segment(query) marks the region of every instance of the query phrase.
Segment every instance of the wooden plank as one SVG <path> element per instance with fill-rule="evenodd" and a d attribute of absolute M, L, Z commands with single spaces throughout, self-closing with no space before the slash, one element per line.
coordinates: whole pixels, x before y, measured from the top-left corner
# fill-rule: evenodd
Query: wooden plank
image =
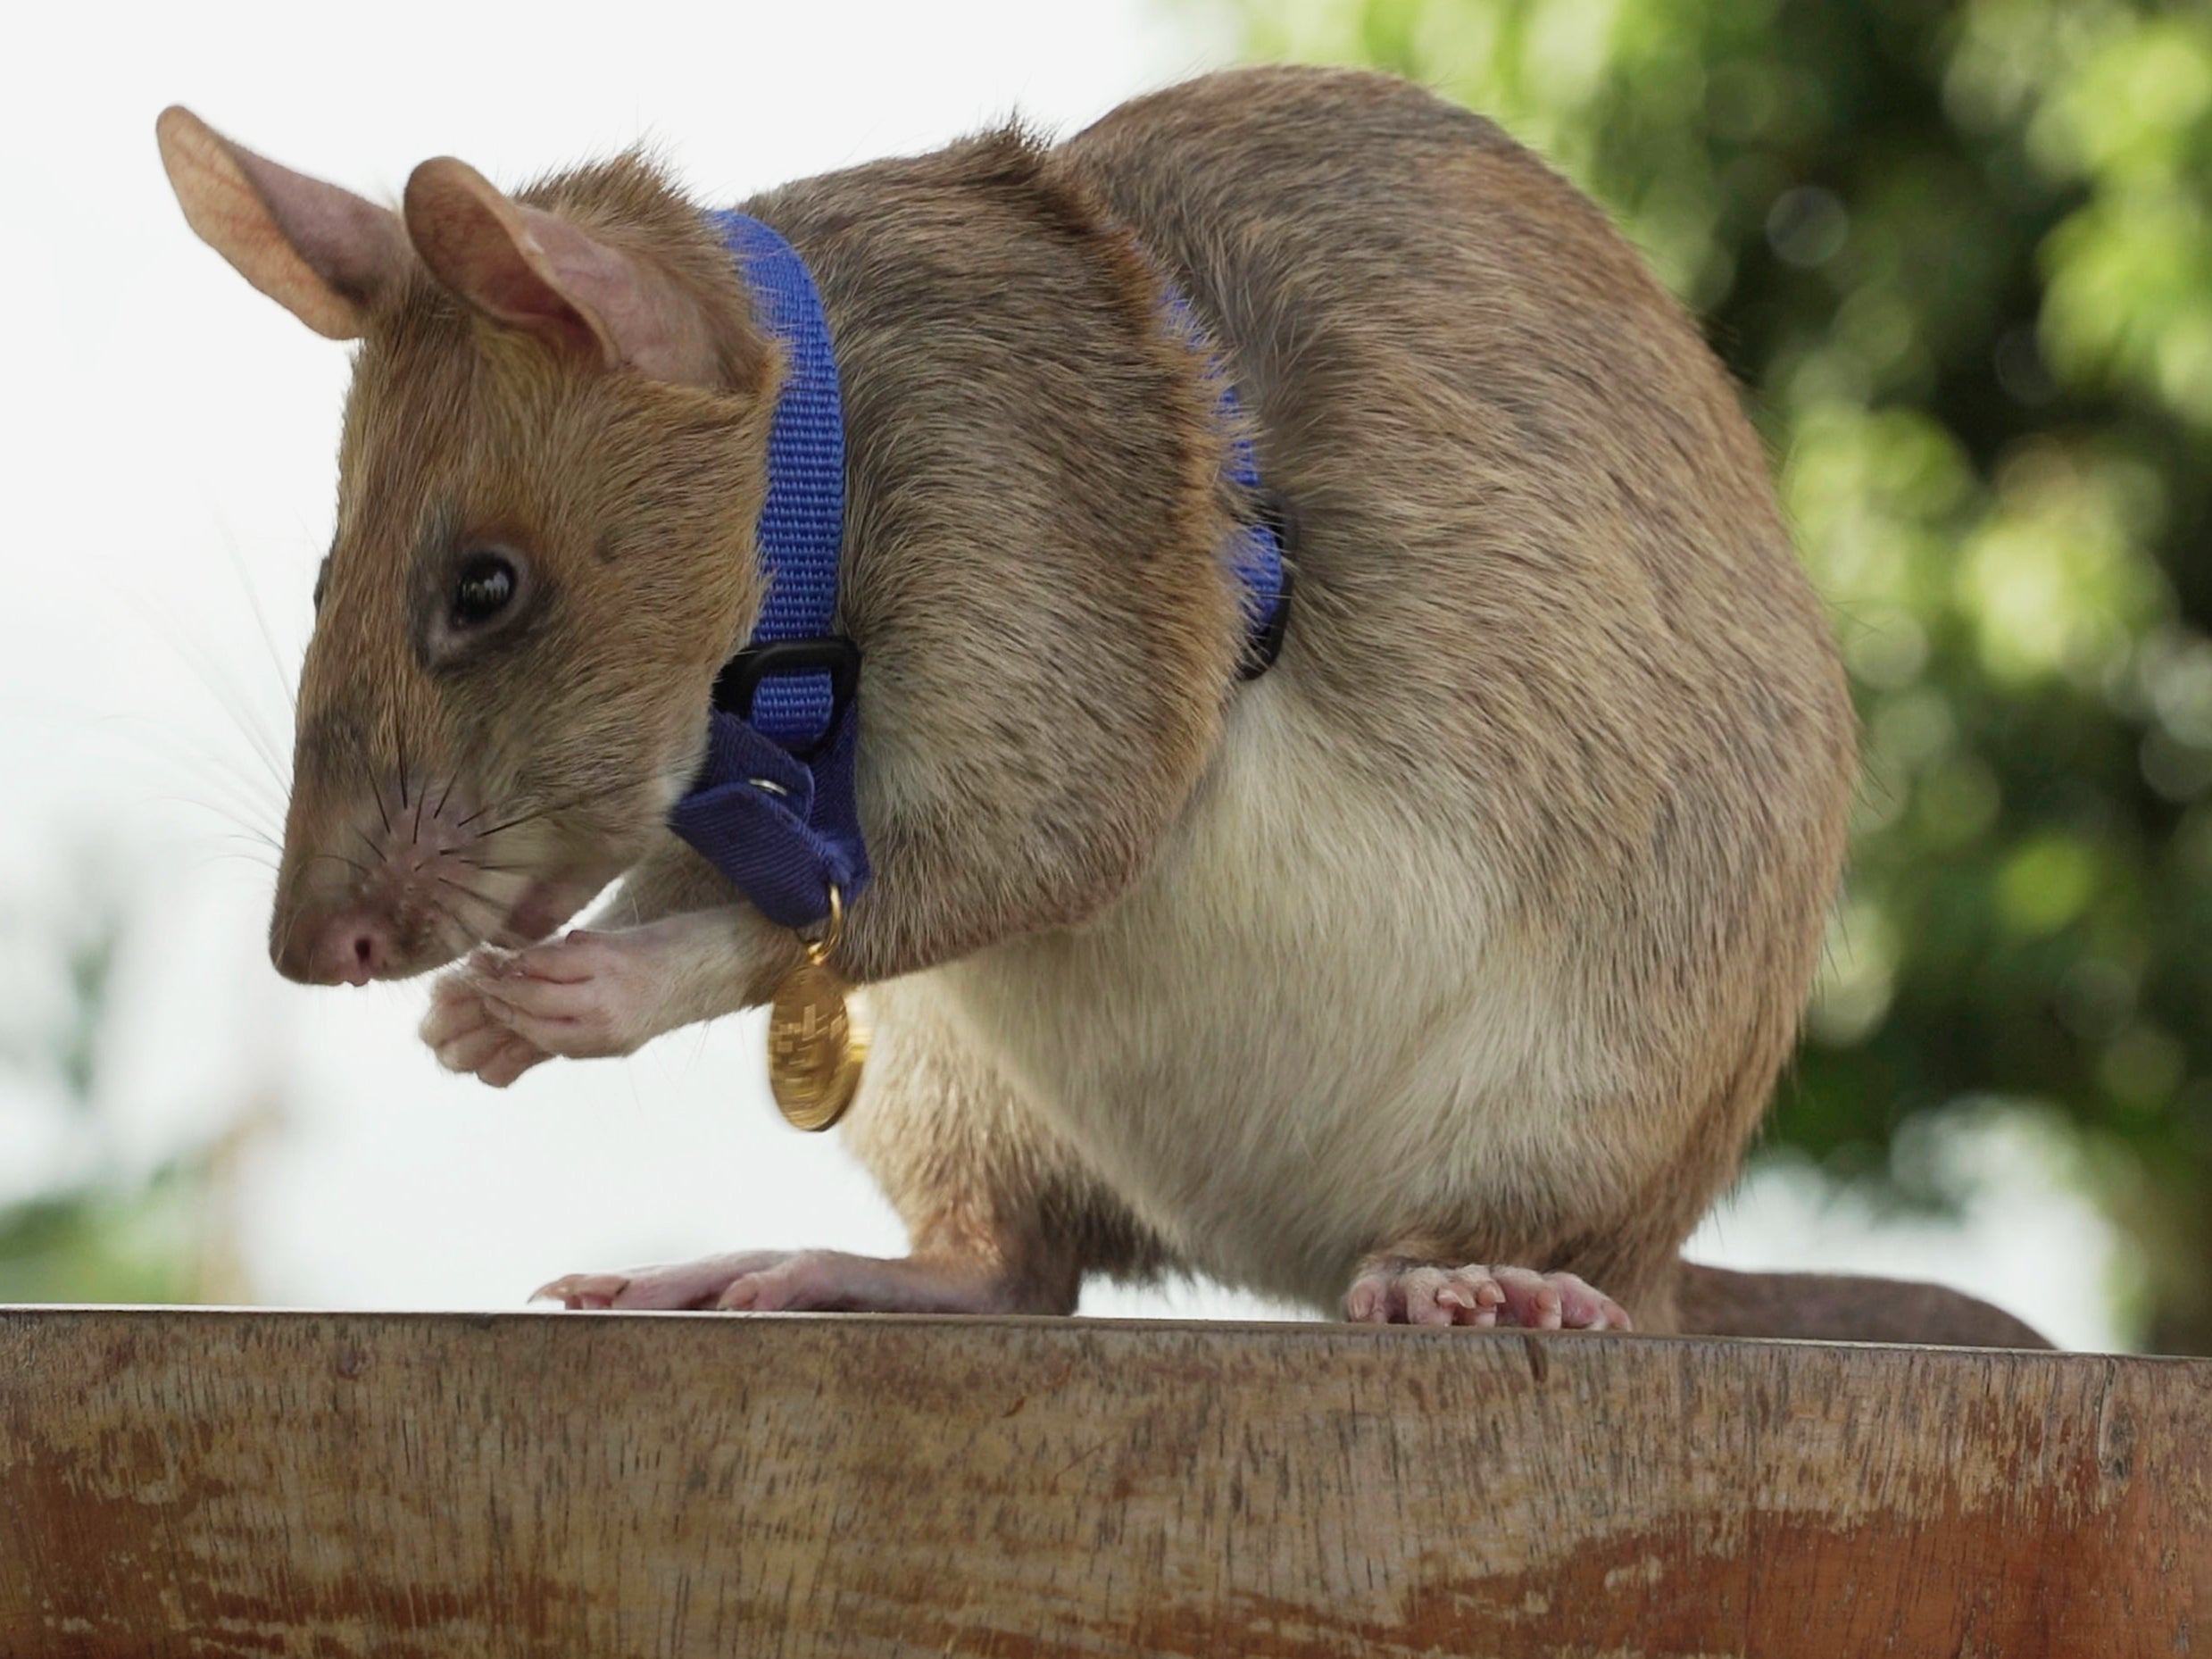
<path fill-rule="evenodd" d="M 13 1655 L 2086 1655 L 2212 1652 L 2212 1362 L 1758 1343 L 1274 1326 L 771 1316 L 411 1315 L 27 1309 L 0 1311 L 0 1653 Z"/>

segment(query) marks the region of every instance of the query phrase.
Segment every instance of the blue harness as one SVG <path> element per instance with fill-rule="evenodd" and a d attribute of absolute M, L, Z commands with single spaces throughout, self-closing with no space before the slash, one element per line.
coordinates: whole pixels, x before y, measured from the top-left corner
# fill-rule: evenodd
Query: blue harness
<path fill-rule="evenodd" d="M 827 918 L 832 885 L 848 905 L 871 875 L 853 786 L 859 650 L 835 629 L 844 508 L 844 442 L 839 375 L 819 295 L 807 265 L 780 233 L 748 216 L 727 211 L 708 215 L 747 280 L 759 321 L 783 343 L 788 363 L 770 422 L 767 490 L 756 533 L 769 596 L 750 643 L 728 661 L 712 690 L 706 763 L 670 813 L 670 827 L 712 863 L 771 921 L 798 930 Z M 1218 414 L 1232 435 L 1228 477 L 1260 515 L 1241 529 L 1228 558 L 1241 583 L 1248 635 L 1244 676 L 1263 672 L 1279 652 L 1289 610 L 1291 575 L 1284 555 L 1288 528 L 1280 505 L 1262 491 L 1255 449 L 1241 419 L 1235 392 L 1185 300 L 1170 297 L 1176 324 L 1204 355 Z"/>

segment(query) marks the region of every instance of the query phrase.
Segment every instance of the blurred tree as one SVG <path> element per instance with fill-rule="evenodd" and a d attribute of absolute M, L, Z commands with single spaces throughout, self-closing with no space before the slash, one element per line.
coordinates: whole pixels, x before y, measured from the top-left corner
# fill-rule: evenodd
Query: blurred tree
<path fill-rule="evenodd" d="M 1929 1183 L 1889 1151 L 1906 1120 L 1971 1099 L 2051 1103 L 2076 1125 L 2098 1189 L 2150 1268 L 2144 1338 L 2164 1350 L 2212 1353 L 2212 7 L 2106 0 L 1229 0 L 1254 56 L 1368 63 L 1411 76 L 1497 119 L 1608 206 L 1690 307 L 1742 381 L 1772 446 L 1804 558 L 1834 609 L 1867 730 L 1854 866 L 1795 1081 L 1778 1102 L 1773 1133 L 1844 1174 Z"/>

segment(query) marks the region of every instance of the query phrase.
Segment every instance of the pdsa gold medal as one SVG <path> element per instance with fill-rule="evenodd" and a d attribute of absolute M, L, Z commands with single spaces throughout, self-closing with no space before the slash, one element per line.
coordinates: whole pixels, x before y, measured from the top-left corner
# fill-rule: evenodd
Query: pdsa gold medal
<path fill-rule="evenodd" d="M 788 1121 L 802 1130 L 824 1131 L 842 1119 L 856 1094 L 869 1045 L 868 1029 L 849 1012 L 844 981 L 827 963 L 842 934 L 842 897 L 834 884 L 829 888 L 830 915 L 822 938 L 805 943 L 806 959 L 780 983 L 772 1000 L 769 1038 L 769 1081 L 776 1103 Z"/>

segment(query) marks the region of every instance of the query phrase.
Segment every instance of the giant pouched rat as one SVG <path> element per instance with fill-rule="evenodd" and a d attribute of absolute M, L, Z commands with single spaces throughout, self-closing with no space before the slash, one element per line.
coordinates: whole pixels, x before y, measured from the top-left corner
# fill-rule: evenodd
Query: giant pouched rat
<path fill-rule="evenodd" d="M 852 894 L 831 964 L 864 987 L 877 1035 L 847 1132 L 911 1230 L 905 1259 L 770 1252 L 554 1282 L 568 1306 L 1070 1312 L 1084 1276 L 1189 1270 L 1363 1321 L 1866 1334 L 1898 1321 L 1881 1286 L 1794 1288 L 1682 1266 L 1680 1245 L 1734 1171 L 1792 1045 L 1842 858 L 1855 730 L 1843 674 L 1733 386 L 1692 326 L 1596 209 L 1491 123 L 1391 78 L 1284 68 L 1217 75 L 1135 101 L 1055 147 L 1015 129 L 786 187 L 747 204 L 811 275 L 841 379 L 844 468 L 837 627 L 860 653 L 852 776 L 873 881 Z M 765 603 L 758 543 L 774 413 L 793 360 L 703 210 L 636 154 L 558 175 L 510 197 L 450 157 L 415 170 L 398 213 L 279 167 L 172 109 L 159 133 L 188 221 L 250 279 L 322 334 L 361 342 L 341 444 L 337 518 L 304 667 L 271 955 L 293 979 L 361 982 L 468 962 L 438 981 L 423 1033 L 445 1064 L 503 1087 L 545 1057 L 625 1055 L 665 1030 L 762 1004 L 805 948 L 668 826 L 703 765 L 710 697 Z M 1285 513 L 1295 588 L 1277 662 L 1256 678 L 1230 547 L 1251 513 L 1231 463 L 1243 436 Z M 2033 1340 L 1993 1309 L 1942 1297 L 1908 1334 Z M 597 926 L 554 933 L 617 877 Z"/>

